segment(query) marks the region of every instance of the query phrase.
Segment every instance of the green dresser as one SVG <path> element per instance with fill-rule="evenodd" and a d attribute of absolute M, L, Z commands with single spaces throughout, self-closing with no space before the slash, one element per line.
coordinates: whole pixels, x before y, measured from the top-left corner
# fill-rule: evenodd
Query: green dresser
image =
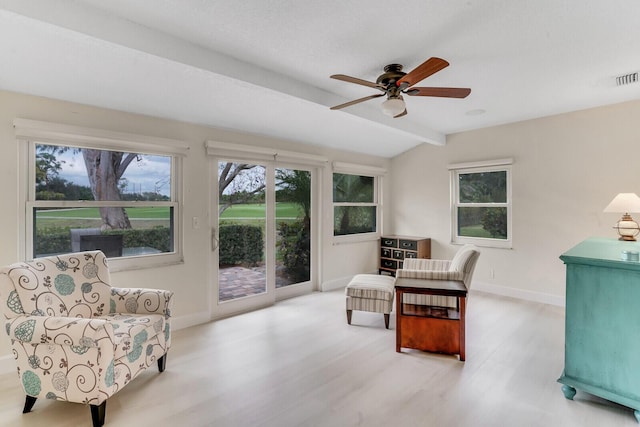
<path fill-rule="evenodd" d="M 635 409 L 635 418 L 640 422 L 640 262 L 623 261 L 622 251 L 640 251 L 640 243 L 603 238 L 588 238 L 559 257 L 566 265 L 566 312 L 565 335 L 565 362 L 564 371 L 558 382 L 563 383 L 562 390 L 567 399 L 573 399 L 577 389 Z"/>

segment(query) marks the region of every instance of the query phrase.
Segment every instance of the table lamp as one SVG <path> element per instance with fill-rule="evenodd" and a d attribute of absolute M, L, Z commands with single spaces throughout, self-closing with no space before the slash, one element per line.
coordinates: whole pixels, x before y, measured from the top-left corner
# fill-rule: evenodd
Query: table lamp
<path fill-rule="evenodd" d="M 636 241 L 636 237 L 640 232 L 640 227 L 636 221 L 635 222 L 628 212 L 640 213 L 640 197 L 634 193 L 619 193 L 607 206 L 603 212 L 623 213 L 622 217 L 614 227 L 618 232 L 619 236 L 619 240 L 628 241 Z"/>

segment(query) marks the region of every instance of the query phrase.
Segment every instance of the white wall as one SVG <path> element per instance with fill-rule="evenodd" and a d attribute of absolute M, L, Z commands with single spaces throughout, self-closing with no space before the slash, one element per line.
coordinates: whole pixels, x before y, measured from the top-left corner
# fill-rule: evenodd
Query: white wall
<path fill-rule="evenodd" d="M 534 300 L 562 304 L 564 296 L 564 265 L 557 257 L 588 236 L 618 237 L 612 227 L 621 215 L 602 212 L 618 192 L 640 192 L 640 100 L 621 104 L 450 135 L 444 147 L 422 145 L 393 159 L 391 167 L 393 216 L 392 227 L 396 233 L 431 236 L 433 257 L 450 258 L 458 248 L 450 244 L 450 197 L 448 164 L 511 157 L 515 159 L 512 171 L 513 181 L 513 249 L 497 249 L 483 248 L 474 277 L 474 286 L 481 289 Z"/>
<path fill-rule="evenodd" d="M 189 143 L 190 149 L 184 163 L 184 208 L 183 217 L 187 219 L 184 225 L 184 263 L 165 267 L 114 273 L 112 279 L 119 287 L 156 287 L 175 291 L 174 317 L 177 324 L 186 325 L 216 316 L 215 307 L 210 311 L 211 290 L 209 277 L 210 245 L 208 232 L 192 229 L 190 219 L 195 216 L 200 217 L 202 225 L 209 222 L 209 162 L 204 149 L 204 140 L 210 140 L 273 147 L 319 155 L 338 161 L 388 168 L 391 162 L 387 159 L 343 151 L 331 150 L 258 136 L 211 128 L 175 121 L 155 118 L 8 92 L 0 91 L 0 198 L 4 206 L 0 210 L 0 265 L 6 265 L 20 260 L 18 228 L 25 207 L 19 205 L 18 156 L 18 143 L 15 138 L 12 123 L 15 118 L 21 118 L 181 140 Z M 348 245 L 332 245 L 331 168 L 330 162 L 322 175 L 322 193 L 319 199 L 324 202 L 321 213 L 322 220 L 319 280 L 315 289 L 331 288 L 331 283 L 340 283 L 354 274 L 376 270 L 377 241 Z M 8 340 L 0 337 L 0 359 L 9 353 Z"/>

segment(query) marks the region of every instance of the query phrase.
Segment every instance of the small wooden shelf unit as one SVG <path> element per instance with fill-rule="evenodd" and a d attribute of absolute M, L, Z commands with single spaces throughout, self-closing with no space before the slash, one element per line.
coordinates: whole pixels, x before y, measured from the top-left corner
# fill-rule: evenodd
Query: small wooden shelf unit
<path fill-rule="evenodd" d="M 401 269 L 405 258 L 431 258 L 431 239 L 422 237 L 401 236 L 391 235 L 384 235 L 380 240 L 380 251 L 379 274 L 388 274 L 394 276 L 397 269 Z"/>

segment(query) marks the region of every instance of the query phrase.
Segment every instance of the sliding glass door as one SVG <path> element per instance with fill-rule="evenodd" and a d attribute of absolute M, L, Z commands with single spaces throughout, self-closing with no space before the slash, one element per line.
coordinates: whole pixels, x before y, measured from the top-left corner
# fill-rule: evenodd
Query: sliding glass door
<path fill-rule="evenodd" d="M 311 273 L 311 172 L 306 170 L 278 168 L 275 174 L 276 189 L 275 193 L 276 205 L 276 261 L 276 287 L 281 288 L 310 281 Z"/>
<path fill-rule="evenodd" d="M 218 162 L 218 169 L 218 230 L 219 234 L 218 257 L 218 301 L 222 302 L 267 293 L 266 248 L 265 241 L 267 236 L 266 221 L 267 214 L 266 193 L 266 167 L 261 165 L 233 162 Z"/>
<path fill-rule="evenodd" d="M 220 159 L 215 162 L 217 180 L 213 210 L 217 227 L 214 227 L 214 257 L 216 266 L 214 276 L 215 302 L 218 314 L 230 314 L 234 312 L 245 311 L 272 304 L 277 298 L 284 298 L 311 290 L 312 260 L 312 171 L 298 168 L 280 167 L 268 162 L 258 163 Z"/>

